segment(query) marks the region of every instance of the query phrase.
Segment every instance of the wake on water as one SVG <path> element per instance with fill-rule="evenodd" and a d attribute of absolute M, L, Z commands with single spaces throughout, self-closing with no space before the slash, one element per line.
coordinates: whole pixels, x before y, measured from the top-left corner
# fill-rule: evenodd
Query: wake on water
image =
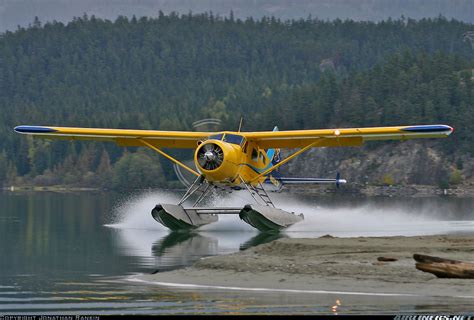
<path fill-rule="evenodd" d="M 331 207 L 315 205 L 307 200 L 295 199 L 292 194 L 276 193 L 271 195 L 276 207 L 292 212 L 304 214 L 304 220 L 283 231 L 288 237 L 313 237 L 328 234 L 341 237 L 356 236 L 397 236 L 422 235 L 472 231 L 474 222 L 470 221 L 443 221 L 442 217 L 447 215 L 446 211 L 441 213 L 439 208 L 427 206 L 421 208 L 406 208 L 406 206 L 378 206 L 369 202 L 356 206 Z M 165 227 L 155 221 L 151 215 L 151 209 L 158 203 L 178 203 L 180 196 L 176 192 L 159 190 L 128 197 L 121 203 L 117 205 L 114 211 L 114 222 L 106 226 L 121 229 L 134 229 L 168 231 Z M 199 232 L 257 232 L 256 230 L 239 219 L 238 215 L 221 215 L 218 222 L 199 228 Z M 253 199 L 244 191 L 227 194 L 217 193 L 209 199 L 205 205 L 212 206 L 241 207 L 248 203 L 252 203 Z"/>

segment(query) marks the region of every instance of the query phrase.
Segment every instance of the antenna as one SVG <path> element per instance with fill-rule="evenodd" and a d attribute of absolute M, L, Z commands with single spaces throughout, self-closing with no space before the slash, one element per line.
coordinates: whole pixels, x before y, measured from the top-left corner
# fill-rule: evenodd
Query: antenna
<path fill-rule="evenodd" d="M 241 132 L 241 130 L 243 122 L 243 117 L 241 116 L 239 125 L 238 132 Z"/>

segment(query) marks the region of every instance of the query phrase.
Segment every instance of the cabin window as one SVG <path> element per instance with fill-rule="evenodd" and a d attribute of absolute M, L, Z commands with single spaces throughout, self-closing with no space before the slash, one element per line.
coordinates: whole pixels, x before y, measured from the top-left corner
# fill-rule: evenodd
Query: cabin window
<path fill-rule="evenodd" d="M 231 134 L 225 134 L 223 141 L 234 144 L 239 145 L 241 145 L 244 139 L 243 136 Z"/>
<path fill-rule="evenodd" d="M 242 148 L 244 153 L 247 153 L 248 142 L 246 141 L 243 146 L 243 148 Z"/>
<path fill-rule="evenodd" d="M 260 157 L 264 165 L 265 163 L 266 165 L 266 159 L 263 153 L 261 151 L 260 153 Z"/>
<path fill-rule="evenodd" d="M 252 150 L 252 161 L 257 162 L 258 162 L 258 153 L 256 149 L 254 147 Z"/>

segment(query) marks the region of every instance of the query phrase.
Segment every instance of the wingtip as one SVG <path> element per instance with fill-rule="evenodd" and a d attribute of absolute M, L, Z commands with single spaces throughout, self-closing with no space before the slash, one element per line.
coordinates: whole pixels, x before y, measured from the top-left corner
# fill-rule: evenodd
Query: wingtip
<path fill-rule="evenodd" d="M 441 124 L 438 124 L 434 125 L 418 125 L 405 127 L 401 129 L 403 131 L 414 132 L 416 133 L 431 132 L 435 133 L 436 132 L 447 134 L 451 134 L 454 130 L 454 128 L 448 125 Z"/>
<path fill-rule="evenodd" d="M 22 133 L 24 129 L 22 129 L 26 126 L 21 125 L 19 126 L 14 127 L 14 131 L 18 133 Z"/>
<path fill-rule="evenodd" d="M 14 129 L 15 132 L 20 133 L 48 133 L 55 132 L 56 130 L 51 128 L 39 126 L 21 125 L 20 126 L 16 126 Z"/>

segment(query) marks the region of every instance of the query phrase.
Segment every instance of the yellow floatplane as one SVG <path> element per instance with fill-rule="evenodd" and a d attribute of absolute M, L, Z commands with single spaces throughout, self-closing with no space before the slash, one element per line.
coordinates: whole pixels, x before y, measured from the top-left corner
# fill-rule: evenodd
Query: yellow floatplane
<path fill-rule="evenodd" d="M 290 183 L 333 183 L 338 186 L 347 182 L 338 176 L 333 179 L 307 178 L 285 178 L 274 175 L 276 169 L 311 148 L 361 146 L 365 141 L 380 140 L 403 140 L 419 138 L 441 138 L 449 136 L 453 131 L 452 127 L 438 124 L 405 126 L 278 131 L 276 127 L 273 131 L 251 132 L 229 131 L 219 132 L 194 132 L 89 128 L 34 126 L 23 125 L 15 127 L 16 132 L 45 138 L 58 139 L 111 141 L 125 147 L 148 147 L 196 176 L 194 181 L 177 204 L 158 204 L 151 212 L 156 220 L 172 230 L 190 230 L 217 221 L 219 214 L 239 214 L 240 218 L 261 231 L 280 230 L 302 220 L 304 215 L 299 215 L 276 208 L 264 187 L 264 181 L 270 181 L 275 184 Z M 215 187 L 249 191 L 256 203 L 246 205 L 242 208 L 214 207 L 198 207 L 202 200 L 206 198 Z M 162 150 L 167 148 L 180 148 L 195 149 L 194 156 L 196 171 Z M 299 149 L 284 159 L 280 158 L 280 148 Z M 191 206 L 183 206 L 192 196 L 195 198 Z"/>

